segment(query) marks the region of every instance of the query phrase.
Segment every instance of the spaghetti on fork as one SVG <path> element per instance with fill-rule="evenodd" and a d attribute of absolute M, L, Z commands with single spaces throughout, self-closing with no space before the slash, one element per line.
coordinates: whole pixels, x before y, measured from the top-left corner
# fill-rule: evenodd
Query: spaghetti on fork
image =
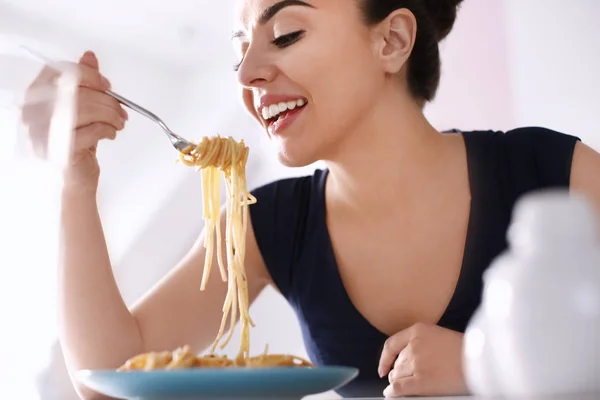
<path fill-rule="evenodd" d="M 250 368 L 281 367 L 312 367 L 312 363 L 299 357 L 279 354 L 268 354 L 268 346 L 262 355 L 250 357 L 250 327 L 255 326 L 249 314 L 249 307 L 247 277 L 245 269 L 246 235 L 248 223 L 248 206 L 257 201 L 248 191 L 246 180 L 246 167 L 249 151 L 243 140 L 239 142 L 230 137 L 215 136 L 210 138 L 204 137 L 201 142 L 181 151 L 179 161 L 188 166 L 192 166 L 202 173 L 203 215 L 206 225 L 204 243 L 206 254 L 200 290 L 205 290 L 209 278 L 216 249 L 216 257 L 222 280 L 228 284 L 226 297 L 222 308 L 223 314 L 219 330 L 208 355 L 202 356 L 193 355 L 189 346 L 184 346 L 173 351 L 143 353 L 129 359 L 118 371 L 167 369 L 246 367 Z M 238 354 L 234 360 L 214 354 L 218 346 L 223 349 L 231 340 L 238 317 L 238 312 L 241 328 L 241 341 Z M 222 251 L 223 234 L 220 223 L 221 195 L 221 178 L 225 180 L 226 194 L 226 213 L 225 246 L 226 268 Z M 228 317 L 230 321 L 230 328 L 227 337 L 223 338 Z"/>
<path fill-rule="evenodd" d="M 248 206 L 257 200 L 248 192 L 245 173 L 249 150 L 243 141 L 237 142 L 233 138 L 216 136 L 211 138 L 205 137 L 194 148 L 186 149 L 180 153 L 180 161 L 186 165 L 195 167 L 202 173 L 203 199 L 203 214 L 206 232 L 204 244 L 206 251 L 204 268 L 200 290 L 205 290 L 211 271 L 215 248 L 222 280 L 229 284 L 223 307 L 223 316 L 219 330 L 211 348 L 211 355 L 221 343 L 221 350 L 230 342 L 239 315 L 241 330 L 241 344 L 237 358 L 244 359 L 249 357 L 249 332 L 254 323 L 249 314 L 247 278 L 244 264 L 246 245 L 246 236 L 248 220 Z M 221 244 L 222 238 L 220 219 L 221 197 L 221 176 L 226 181 L 226 224 L 225 241 L 227 269 L 224 264 Z M 227 318 L 230 318 L 230 329 L 222 344 Z"/>

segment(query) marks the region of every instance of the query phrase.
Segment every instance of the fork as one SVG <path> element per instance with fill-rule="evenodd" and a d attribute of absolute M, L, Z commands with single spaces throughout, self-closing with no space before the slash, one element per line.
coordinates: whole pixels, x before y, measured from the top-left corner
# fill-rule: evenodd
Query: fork
<path fill-rule="evenodd" d="M 184 152 L 184 150 L 189 150 L 196 147 L 196 145 L 178 135 L 170 129 L 164 121 L 155 114 L 145 108 L 126 98 L 110 90 L 105 90 L 104 93 L 115 99 L 121 104 L 146 117 L 160 126 L 169 139 L 174 148 L 180 152 Z M 32 49 L 21 44 L 21 47 L 36 58 L 50 65 L 56 65 L 55 61 Z"/>
<path fill-rule="evenodd" d="M 118 101 L 122 104 L 144 116 L 151 120 L 161 127 L 169 139 L 174 148 L 181 152 L 188 151 L 196 147 L 196 145 L 173 132 L 162 119 L 150 111 L 128 99 L 110 90 L 106 90 L 105 93 Z"/>

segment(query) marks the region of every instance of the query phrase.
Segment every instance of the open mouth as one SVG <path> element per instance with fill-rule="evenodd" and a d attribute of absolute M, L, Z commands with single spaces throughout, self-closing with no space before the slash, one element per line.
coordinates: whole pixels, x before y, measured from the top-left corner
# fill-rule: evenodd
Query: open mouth
<path fill-rule="evenodd" d="M 307 105 L 307 101 L 304 99 L 298 99 L 285 102 L 282 102 L 268 106 L 263 107 L 262 112 L 262 116 L 269 126 L 275 124 L 284 120 L 288 117 L 297 112 L 303 108 Z"/>

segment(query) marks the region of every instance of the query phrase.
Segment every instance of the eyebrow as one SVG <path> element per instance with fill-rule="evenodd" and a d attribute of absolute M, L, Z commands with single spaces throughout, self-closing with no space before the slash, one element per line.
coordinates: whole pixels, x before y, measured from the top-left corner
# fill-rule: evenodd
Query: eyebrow
<path fill-rule="evenodd" d="M 264 25 L 268 23 L 278 13 L 282 10 L 287 7 L 294 6 L 302 6 L 306 7 L 315 8 L 314 6 L 304 1 L 300 0 L 282 0 L 266 8 L 261 14 L 258 20 L 260 25 Z M 232 38 L 239 38 L 245 35 L 243 31 L 238 31 L 233 33 Z"/>

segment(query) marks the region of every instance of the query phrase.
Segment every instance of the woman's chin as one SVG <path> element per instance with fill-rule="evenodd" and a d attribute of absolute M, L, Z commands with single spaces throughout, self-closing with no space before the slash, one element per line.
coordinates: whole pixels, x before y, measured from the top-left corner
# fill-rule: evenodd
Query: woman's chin
<path fill-rule="evenodd" d="M 313 155 L 312 153 L 300 151 L 291 151 L 291 149 L 286 149 L 280 147 L 277 153 L 278 161 L 283 165 L 287 167 L 294 168 L 304 167 L 314 163 L 318 161 L 318 158 Z"/>
<path fill-rule="evenodd" d="M 284 136 L 276 136 L 272 138 L 279 162 L 286 167 L 291 167 L 295 168 L 308 166 L 322 159 L 324 155 L 324 150 L 329 149 L 328 143 L 321 140 L 318 131 L 310 130 L 299 130 L 294 132 L 289 132 L 289 134 Z"/>

